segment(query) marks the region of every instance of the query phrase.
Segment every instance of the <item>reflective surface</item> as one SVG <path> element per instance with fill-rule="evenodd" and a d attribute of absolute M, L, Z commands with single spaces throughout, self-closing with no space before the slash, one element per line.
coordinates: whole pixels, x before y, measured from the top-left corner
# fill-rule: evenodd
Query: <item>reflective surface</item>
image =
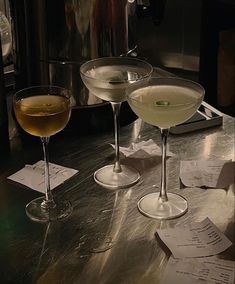
<path fill-rule="evenodd" d="M 77 107 L 97 106 L 104 103 L 95 97 L 85 89 L 79 75 L 79 68 L 81 64 L 90 59 L 105 56 L 116 56 L 130 54 L 136 47 L 135 12 L 136 1 L 118 0 L 120 1 L 100 0 L 37 0 L 33 1 L 29 0 L 20 1 L 14 0 L 9 0 L 10 6 L 13 33 L 15 40 L 13 47 L 14 58 L 13 59 L 16 72 L 15 76 L 17 89 L 37 84 L 50 84 L 62 86 L 72 91 L 75 103 Z"/>
<path fill-rule="evenodd" d="M 130 158 L 121 161 L 125 164 L 135 166 L 141 173 L 142 178 L 139 183 L 128 189 L 124 189 L 114 192 L 104 189 L 94 182 L 93 177 L 94 171 L 109 162 L 113 162 L 113 148 L 108 144 L 113 142 L 113 133 L 104 133 L 96 136 L 76 137 L 60 135 L 51 140 L 50 153 L 51 162 L 78 169 L 79 173 L 57 189 L 54 193 L 57 198 L 67 198 L 72 202 L 74 209 L 72 216 L 64 221 L 45 224 L 38 224 L 29 220 L 25 213 L 25 205 L 40 194 L 7 181 L 6 177 L 20 169 L 27 163 L 34 163 L 41 158 L 40 141 L 31 142 L 24 152 L 24 146 L 16 139 L 12 141 L 13 149 L 11 155 L 5 162 L 1 160 L 0 167 L 1 174 L 0 181 L 0 266 L 1 283 L 108 283 L 159 283 L 170 255 L 168 251 L 156 237 L 155 233 L 158 228 L 172 227 L 177 224 L 186 224 L 193 221 L 200 221 L 207 217 L 235 244 L 234 207 L 234 185 L 227 190 L 219 189 L 179 188 L 179 161 L 185 159 L 234 159 L 234 130 L 235 122 L 233 118 L 225 116 L 223 126 L 181 135 L 169 136 L 169 150 L 177 155 L 167 159 L 167 175 L 169 188 L 185 197 L 189 203 L 189 211 L 179 219 L 163 221 L 155 220 L 146 217 L 139 213 L 137 206 L 138 200 L 147 193 L 155 192 L 160 183 L 160 159 L 153 158 L 142 160 Z M 138 119 L 134 123 L 122 128 L 122 134 L 120 138 L 120 145 L 126 147 L 132 142 L 137 142 L 151 138 L 160 146 L 160 136 L 157 129 L 144 123 Z M 235 261 L 235 247 L 234 245 L 217 257 Z M 101 253 L 95 253 L 95 248 L 102 246 L 101 240 L 107 242 L 112 240 L 109 250 Z"/>

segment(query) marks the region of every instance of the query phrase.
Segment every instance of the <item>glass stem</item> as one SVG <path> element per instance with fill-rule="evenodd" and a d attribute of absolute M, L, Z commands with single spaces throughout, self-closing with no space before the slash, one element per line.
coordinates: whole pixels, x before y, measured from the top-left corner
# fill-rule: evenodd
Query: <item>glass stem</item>
<path fill-rule="evenodd" d="M 115 173 L 119 173 L 122 171 L 120 163 L 119 143 L 119 128 L 120 130 L 119 122 L 119 118 L 120 112 L 121 102 L 111 102 L 112 108 L 113 109 L 114 121 L 115 139 L 115 161 L 113 170 Z"/>
<path fill-rule="evenodd" d="M 44 174 L 45 192 L 45 199 L 42 203 L 41 206 L 46 209 L 50 208 L 54 208 L 56 205 L 53 199 L 52 192 L 51 194 L 50 182 L 49 163 L 49 157 L 48 150 L 49 138 L 51 137 L 41 137 L 42 144 L 43 148 L 44 160 Z"/>
<path fill-rule="evenodd" d="M 161 186 L 159 198 L 163 202 L 164 202 L 168 201 L 166 185 L 166 156 L 167 140 L 169 132 L 169 129 L 160 129 L 161 133 L 161 150 L 162 154 L 161 177 Z"/>

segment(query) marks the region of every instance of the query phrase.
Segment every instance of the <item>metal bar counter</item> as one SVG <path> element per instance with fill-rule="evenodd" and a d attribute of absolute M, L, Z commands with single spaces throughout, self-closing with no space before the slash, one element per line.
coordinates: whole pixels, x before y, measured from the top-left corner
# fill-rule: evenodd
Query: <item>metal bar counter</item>
<path fill-rule="evenodd" d="M 107 284 L 132 283 L 159 283 L 170 255 L 170 251 L 160 243 L 155 234 L 157 229 L 171 227 L 196 221 L 201 221 L 207 217 L 232 241 L 233 245 L 217 257 L 235 261 L 234 190 L 234 185 L 227 189 L 180 188 L 179 173 L 179 166 L 180 160 L 202 159 L 221 159 L 225 160 L 234 159 L 234 118 L 224 115 L 223 126 L 210 128 L 181 135 L 169 135 L 169 150 L 177 155 L 167 159 L 167 175 L 169 191 L 178 192 L 188 200 L 189 206 L 188 212 L 181 217 L 173 220 L 161 221 L 148 218 L 138 212 L 137 203 L 140 198 L 147 193 L 159 190 L 161 159 L 156 157 L 141 160 L 132 158 L 123 158 L 122 163 L 133 164 L 141 173 L 141 181 L 130 188 L 117 191 L 110 191 L 101 187 L 94 182 L 93 177 L 94 171 L 102 166 L 113 162 L 114 151 L 110 144 L 114 142 L 113 131 L 94 135 L 80 136 L 74 136 L 59 135 L 51 138 L 50 145 L 50 161 L 54 163 L 79 170 L 79 173 L 53 191 L 57 198 L 68 198 L 73 205 L 73 215 L 64 221 L 42 224 L 31 221 L 25 214 L 25 205 L 40 194 L 34 191 L 9 182 L 6 178 L 28 164 L 32 164 L 43 158 L 39 139 L 25 145 L 13 140 L 12 152 L 5 162 L 1 161 L 0 192 L 0 283 L 7 283 L 103 283 Z M 160 146 L 160 131 L 138 119 L 132 123 L 121 128 L 120 145 L 126 147 L 132 142 L 136 142 L 152 138 Z M 102 246 L 102 242 L 107 242 L 106 234 L 112 241 L 112 248 L 100 253 L 94 253 L 94 248 Z"/>

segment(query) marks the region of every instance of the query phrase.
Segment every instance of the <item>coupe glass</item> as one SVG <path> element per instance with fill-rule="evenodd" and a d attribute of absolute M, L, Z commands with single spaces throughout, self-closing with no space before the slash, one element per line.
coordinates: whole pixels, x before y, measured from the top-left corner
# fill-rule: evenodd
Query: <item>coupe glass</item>
<path fill-rule="evenodd" d="M 50 187 L 49 165 L 48 146 L 50 136 L 54 135 L 59 132 L 65 127 L 69 120 L 71 111 L 70 104 L 70 92 L 63 88 L 56 86 L 52 86 L 35 86 L 23 89 L 15 93 L 13 97 L 13 103 L 16 119 L 23 130 L 30 134 L 41 138 L 43 149 L 45 165 L 45 196 L 33 200 L 26 205 L 26 213 L 33 221 L 46 222 L 64 218 L 69 216 L 72 212 L 72 207 L 69 201 L 65 200 L 55 200 L 52 195 Z"/>
<path fill-rule="evenodd" d="M 150 193 L 141 198 L 138 203 L 138 209 L 145 215 L 157 219 L 172 219 L 181 216 L 187 211 L 188 207 L 186 199 L 178 194 L 174 193 L 167 193 L 166 182 L 166 153 L 167 139 L 170 127 L 177 125 L 186 121 L 195 113 L 201 104 L 204 97 L 205 92 L 203 87 L 197 83 L 192 81 L 175 77 L 159 78 L 152 77 L 147 84 L 140 83 L 128 89 L 127 92 L 128 102 L 134 112 L 144 121 L 160 128 L 162 145 L 162 155 L 161 182 L 160 193 Z"/>
<path fill-rule="evenodd" d="M 98 170 L 94 174 L 94 178 L 97 183 L 102 186 L 109 189 L 119 189 L 128 187 L 138 182 L 140 175 L 138 171 L 128 166 L 120 164 L 119 147 L 119 116 L 121 103 L 126 100 L 126 87 L 139 81 L 144 81 L 148 80 L 153 70 L 152 66 L 146 62 L 135 58 L 127 57 L 104 57 L 88 61 L 81 66 L 80 69 L 81 78 L 89 91 L 99 98 L 110 102 L 113 110 L 114 117 L 115 139 L 115 160 L 114 165 L 108 165 Z"/>

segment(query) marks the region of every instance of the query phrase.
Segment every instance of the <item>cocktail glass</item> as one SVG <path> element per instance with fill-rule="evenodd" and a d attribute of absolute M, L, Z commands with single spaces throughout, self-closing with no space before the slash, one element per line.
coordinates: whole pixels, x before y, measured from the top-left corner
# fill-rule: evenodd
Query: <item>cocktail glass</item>
<path fill-rule="evenodd" d="M 100 99 L 110 102 L 113 110 L 115 134 L 115 160 L 114 165 L 107 165 L 98 170 L 94 174 L 94 178 L 97 183 L 102 186 L 109 189 L 116 189 L 125 188 L 137 183 L 140 178 L 140 175 L 138 171 L 126 165 L 121 165 L 119 151 L 119 120 L 120 108 L 123 101 L 126 101 L 126 93 L 125 91 L 128 86 L 140 81 L 144 81 L 148 80 L 152 73 L 153 69 L 151 65 L 145 61 L 129 57 L 104 57 L 88 61 L 80 67 L 80 71 L 81 77 L 88 90 Z"/>
<path fill-rule="evenodd" d="M 52 195 L 50 185 L 49 165 L 48 146 L 50 136 L 54 135 L 64 129 L 69 120 L 71 112 L 70 101 L 70 92 L 63 88 L 56 86 L 52 86 L 34 86 L 23 89 L 15 93 L 13 97 L 13 102 L 14 110 L 17 121 L 23 130 L 30 134 L 41 138 L 43 148 L 45 167 L 44 178 L 45 176 L 45 196 L 34 199 L 26 205 L 26 213 L 32 221 L 42 222 L 46 222 L 61 219 L 69 216 L 72 212 L 72 207 L 69 201 L 65 200 L 55 200 Z"/>
<path fill-rule="evenodd" d="M 203 100 L 205 91 L 201 85 L 192 81 L 175 77 L 160 78 L 152 77 L 146 85 L 141 83 L 134 85 L 127 89 L 127 99 L 130 106 L 135 113 L 145 122 L 160 128 L 162 145 L 161 185 L 159 194 L 158 192 L 148 194 L 141 198 L 138 203 L 138 208 L 141 213 L 149 217 L 157 219 L 172 219 L 181 216 L 187 211 L 188 207 L 186 199 L 180 195 L 175 193 L 167 193 L 166 180 L 166 149 L 168 136 L 170 127 L 175 126 L 186 121 L 197 111 Z"/>

